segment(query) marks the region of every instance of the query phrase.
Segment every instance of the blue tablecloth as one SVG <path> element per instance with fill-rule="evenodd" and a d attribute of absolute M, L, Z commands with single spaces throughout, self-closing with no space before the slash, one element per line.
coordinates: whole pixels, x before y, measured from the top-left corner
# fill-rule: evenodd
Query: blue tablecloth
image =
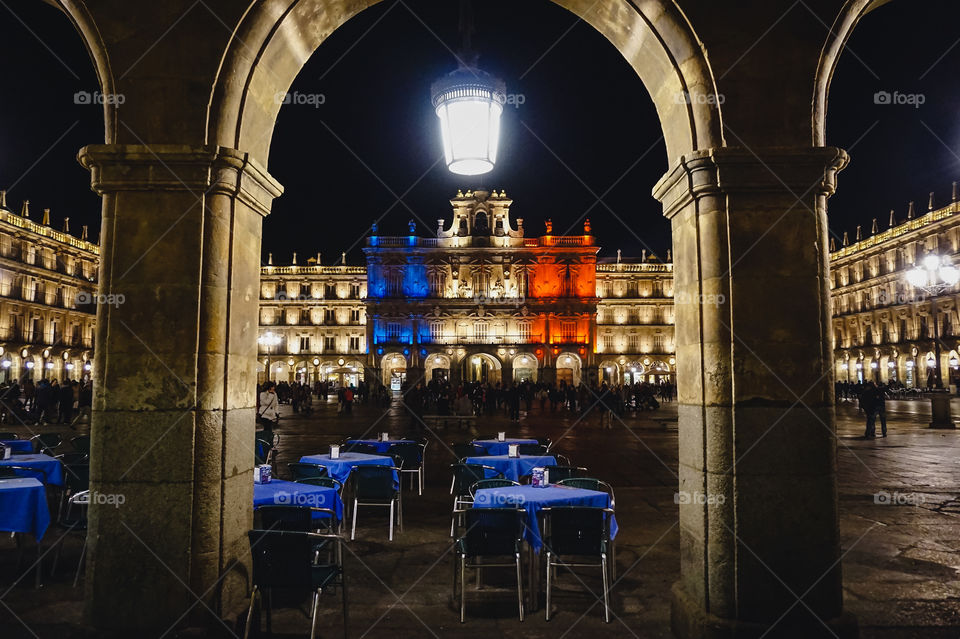
<path fill-rule="evenodd" d="M 418 443 L 413 440 L 401 439 L 381 441 L 382 440 L 368 439 L 364 439 L 356 440 L 352 439 L 347 441 L 347 444 L 354 444 L 354 443 L 371 445 L 375 447 L 378 453 L 387 453 L 391 446 L 397 444 L 413 444 Z"/>
<path fill-rule="evenodd" d="M 41 540 L 50 523 L 50 516 L 46 498 L 45 486 L 37 479 L 26 477 L 20 477 L 0 480 L 0 531 L 27 533 L 32 533 L 37 541 Z"/>
<path fill-rule="evenodd" d="M 482 489 L 476 492 L 473 508 L 524 508 L 527 514 L 527 523 L 524 538 L 536 552 L 543 546 L 540 534 L 538 515 L 541 508 L 559 506 L 610 507 L 610 495 L 604 492 L 554 485 L 542 488 L 526 485 L 510 487 Z M 611 516 L 610 526 L 611 540 L 615 537 L 618 529 L 615 517 Z"/>
<path fill-rule="evenodd" d="M 0 444 L 12 448 L 13 453 L 18 454 L 27 454 L 33 452 L 33 443 L 29 440 L 0 440 Z"/>
<path fill-rule="evenodd" d="M 465 463 L 472 464 L 480 464 L 493 467 L 501 473 L 508 479 L 518 482 L 520 477 L 531 474 L 532 468 L 539 466 L 556 465 L 556 459 L 551 456 L 526 456 L 522 455 L 516 458 L 512 458 L 506 455 L 492 455 L 480 457 L 467 457 Z"/>
<path fill-rule="evenodd" d="M 266 505 L 305 506 L 330 509 L 335 511 L 338 520 L 342 520 L 343 514 L 343 505 L 342 500 L 335 488 L 318 486 L 274 479 L 265 484 L 254 484 L 254 507 Z M 323 513 L 316 513 L 314 519 L 324 519 L 328 516 Z"/>
<path fill-rule="evenodd" d="M 305 456 L 298 461 L 305 463 L 321 465 L 327 468 L 328 475 L 338 480 L 342 483 L 346 482 L 353 466 L 370 465 L 393 466 L 394 462 L 391 457 L 358 453 L 341 452 L 339 458 L 335 460 L 330 459 L 329 453 Z"/>
<path fill-rule="evenodd" d="M 508 439 L 503 441 L 495 440 L 474 440 L 472 443 L 485 449 L 488 455 L 507 455 L 509 451 L 509 444 L 538 444 L 537 439 Z"/>
<path fill-rule="evenodd" d="M 51 485 L 60 486 L 64 486 L 64 481 L 63 466 L 59 460 L 44 454 L 29 454 L 27 455 L 16 455 L 6 460 L 0 460 L 0 465 L 15 466 L 26 466 L 43 470 L 46 474 L 46 483 Z M 24 476 L 33 476 L 42 479 L 40 474 L 31 475 L 28 471 L 19 472 Z"/>

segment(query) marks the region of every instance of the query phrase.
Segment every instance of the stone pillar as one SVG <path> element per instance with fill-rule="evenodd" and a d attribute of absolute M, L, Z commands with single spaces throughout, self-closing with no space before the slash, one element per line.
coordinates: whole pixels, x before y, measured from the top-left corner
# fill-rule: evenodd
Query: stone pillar
<path fill-rule="evenodd" d="M 273 200 L 282 187 L 244 153 L 216 146 L 154 146 L 92 145 L 80 150 L 79 161 L 91 171 L 93 189 L 103 197 L 100 290 L 125 302 L 97 309 L 91 463 L 91 491 L 124 496 L 122 506 L 90 504 L 86 582 L 87 620 L 100 636 L 141 636 L 180 626 L 221 627 L 217 620 L 238 614 L 249 587 L 249 548 L 246 534 L 252 523 L 252 481 L 261 226 Z"/>
<path fill-rule="evenodd" d="M 826 625 L 840 637 L 853 636 L 856 624 L 843 613 L 837 507 L 836 450 L 830 343 L 826 201 L 835 189 L 835 174 L 847 164 L 848 154 L 836 148 L 721 149 L 700 151 L 684 157 L 654 188 L 672 225 L 676 292 L 689 302 L 676 305 L 676 333 L 678 366 L 681 580 L 675 585 L 671 619 L 675 635 L 685 638 L 763 637 L 810 637 L 831 636 Z"/>

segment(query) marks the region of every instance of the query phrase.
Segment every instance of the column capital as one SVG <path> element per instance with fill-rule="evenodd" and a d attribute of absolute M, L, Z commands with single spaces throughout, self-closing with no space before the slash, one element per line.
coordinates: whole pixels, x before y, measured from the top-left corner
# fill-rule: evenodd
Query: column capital
<path fill-rule="evenodd" d="M 283 187 L 249 154 L 230 148 L 213 145 L 127 145 L 108 144 L 84 146 L 78 153 L 78 162 L 91 172 L 91 188 L 100 195 L 124 191 L 188 191 L 206 195 L 216 194 L 236 197 L 265 217 L 269 213 L 272 201 L 283 193 Z"/>
<path fill-rule="evenodd" d="M 671 218 L 692 201 L 704 196 L 738 193 L 747 194 L 768 194 L 779 193 L 799 198 L 808 195 L 832 195 L 836 187 L 836 174 L 848 164 L 849 156 L 844 150 L 834 147 L 773 147 L 754 149 L 739 147 L 723 147 L 697 151 L 681 157 L 673 168 L 664 175 L 654 187 L 653 195 L 664 204 L 664 216 Z"/>

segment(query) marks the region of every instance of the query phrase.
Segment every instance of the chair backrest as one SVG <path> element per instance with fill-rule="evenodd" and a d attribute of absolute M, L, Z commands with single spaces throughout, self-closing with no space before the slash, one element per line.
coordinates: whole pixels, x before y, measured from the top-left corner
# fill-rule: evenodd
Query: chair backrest
<path fill-rule="evenodd" d="M 262 588 L 283 587 L 312 589 L 312 561 L 315 542 L 314 536 L 300 531 L 252 530 L 248 532 L 253 562 L 253 584 Z"/>
<path fill-rule="evenodd" d="M 89 455 L 90 451 L 90 435 L 78 435 L 70 439 L 72 445 L 77 452 Z"/>
<path fill-rule="evenodd" d="M 450 445 L 454 455 L 458 460 L 462 460 L 468 457 L 483 456 L 487 456 L 486 448 L 470 443 L 454 443 Z"/>
<path fill-rule="evenodd" d="M 257 464 L 266 464 L 273 446 L 267 440 L 258 438 L 255 442 L 255 460 Z"/>
<path fill-rule="evenodd" d="M 90 470 L 89 463 L 74 463 L 72 464 L 64 464 L 64 478 L 66 486 L 69 488 L 71 493 L 85 491 L 89 489 L 89 474 Z"/>
<path fill-rule="evenodd" d="M 398 466 L 404 469 L 411 469 L 419 467 L 423 460 L 423 445 L 415 443 L 401 443 L 392 445 L 388 449 L 387 454 L 392 457 L 395 461 L 400 460 Z"/>
<path fill-rule="evenodd" d="M 324 466 L 306 463 L 296 462 L 292 463 L 288 463 L 288 468 L 294 481 L 308 478 L 323 477 L 327 476 L 328 472 Z"/>
<path fill-rule="evenodd" d="M 505 478 L 493 478 L 489 479 L 481 479 L 470 486 L 470 495 L 475 497 L 476 491 L 483 489 L 515 486 L 519 486 L 519 483 Z"/>
<path fill-rule="evenodd" d="M 47 433 L 43 434 L 40 434 L 33 437 L 35 452 L 47 454 L 52 456 L 52 451 L 62 443 L 62 436 L 58 433 Z"/>
<path fill-rule="evenodd" d="M 552 553 L 564 555 L 598 555 L 606 550 L 606 546 L 609 539 L 609 517 L 611 513 L 610 509 L 586 507 L 553 507 L 542 509 L 546 517 L 545 524 L 548 533 L 544 543 Z"/>
<path fill-rule="evenodd" d="M 552 440 L 548 437 L 537 437 L 538 444 L 545 446 L 549 449 L 553 444 Z"/>
<path fill-rule="evenodd" d="M 366 454 L 379 454 L 376 446 L 366 443 L 356 442 L 354 443 L 347 443 L 342 447 L 344 452 L 348 452 Z"/>
<path fill-rule="evenodd" d="M 518 453 L 522 455 L 542 456 L 547 454 L 547 446 L 540 444 L 533 444 L 527 443 L 527 444 L 518 444 Z"/>
<path fill-rule="evenodd" d="M 394 475 L 399 469 L 386 466 L 353 466 L 350 477 L 354 484 L 354 493 L 357 499 L 361 501 L 375 500 L 382 501 L 387 501 L 393 498 L 399 491 Z"/>
<path fill-rule="evenodd" d="M 613 488 L 609 483 L 595 478 L 583 477 L 574 477 L 561 480 L 557 482 L 558 484 L 595 491 L 606 492 L 610 498 L 609 508 L 615 509 L 615 496 Z"/>
<path fill-rule="evenodd" d="M 256 513 L 260 516 L 261 528 L 266 530 L 297 531 L 308 532 L 317 527 L 313 525 L 313 513 L 310 507 L 285 505 L 264 505 L 257 508 Z"/>
<path fill-rule="evenodd" d="M 336 489 L 338 493 L 342 493 L 343 485 L 340 481 L 334 478 L 324 476 L 322 477 L 307 477 L 295 480 L 295 482 L 305 484 L 317 486 L 328 487 Z"/>
<path fill-rule="evenodd" d="M 549 471 L 549 479 L 551 483 L 557 483 L 564 479 L 579 477 L 588 477 L 588 470 L 584 467 L 552 465 L 548 465 L 543 468 Z"/>
<path fill-rule="evenodd" d="M 16 440 L 20 438 L 16 433 L 10 432 L 0 432 L 0 440 Z"/>
<path fill-rule="evenodd" d="M 466 520 L 464 536 L 460 540 L 461 548 L 465 555 L 470 557 L 481 556 L 512 555 L 519 552 L 522 539 L 525 513 L 522 509 L 506 508 L 472 508 L 465 511 Z"/>
<path fill-rule="evenodd" d="M 470 488 L 477 482 L 486 478 L 486 470 L 483 465 L 477 464 L 456 463 L 451 465 L 454 479 L 452 493 L 457 496 L 461 496 L 470 494 Z"/>

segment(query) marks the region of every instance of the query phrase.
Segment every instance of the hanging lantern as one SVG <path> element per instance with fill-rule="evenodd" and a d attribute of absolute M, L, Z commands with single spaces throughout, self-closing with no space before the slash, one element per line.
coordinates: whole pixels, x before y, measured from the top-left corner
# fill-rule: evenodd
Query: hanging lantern
<path fill-rule="evenodd" d="M 497 158 L 500 128 L 500 119 L 506 99 L 504 82 L 475 67 L 462 67 L 435 82 L 432 87 L 432 102 L 440 122 L 443 147 L 446 163 L 451 172 L 462 175 L 477 175 L 487 173 L 493 169 Z"/>

